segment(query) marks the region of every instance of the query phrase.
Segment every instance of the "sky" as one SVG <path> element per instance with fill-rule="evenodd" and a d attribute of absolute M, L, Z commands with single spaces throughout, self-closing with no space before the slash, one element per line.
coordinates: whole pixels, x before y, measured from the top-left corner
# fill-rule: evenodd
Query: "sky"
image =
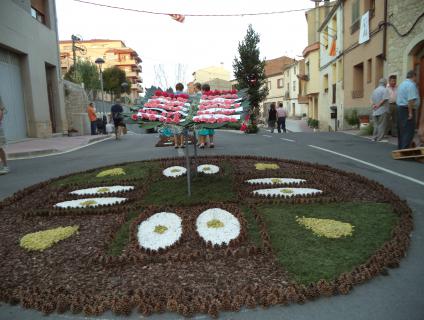
<path fill-rule="evenodd" d="M 84 40 L 97 39 L 114 39 L 123 40 L 126 46 L 136 50 L 142 60 L 142 72 L 143 84 L 146 88 L 160 84 L 174 87 L 177 82 L 187 83 L 193 80 L 192 73 L 198 69 L 221 64 L 232 73 L 232 62 L 238 54 L 237 49 L 239 42 L 243 40 L 249 24 L 260 34 L 259 46 L 262 58 L 271 59 L 286 55 L 299 59 L 303 50 L 307 44 L 307 26 L 304 11 L 270 15 L 231 17 L 186 17 L 183 23 L 176 22 L 170 16 L 146 14 L 99 7 L 70 0 L 56 0 L 60 40 L 70 40 L 72 34 L 80 35 Z M 268 12 L 311 8 L 315 4 L 310 0 L 156 0 L 152 1 L 138 0 L 86 0 L 91 2 L 147 11 L 185 14 L 220 14 Z"/>

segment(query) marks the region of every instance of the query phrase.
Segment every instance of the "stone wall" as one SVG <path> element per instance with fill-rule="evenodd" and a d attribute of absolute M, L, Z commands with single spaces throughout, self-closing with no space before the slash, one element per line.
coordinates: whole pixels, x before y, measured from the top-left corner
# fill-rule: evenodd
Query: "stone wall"
<path fill-rule="evenodd" d="M 394 74 L 398 76 L 398 83 L 400 83 L 406 76 L 407 71 L 412 68 L 412 59 L 410 53 L 419 42 L 424 41 L 424 18 L 421 18 L 412 31 L 406 37 L 401 37 L 397 34 L 392 26 L 388 26 L 387 35 L 387 72 L 386 76 Z M 421 13 L 422 13 L 423 5 L 422 1 L 414 0 L 404 0 L 400 1 L 396 0 L 388 0 L 388 21 L 394 25 L 398 30 L 402 34 L 406 33 L 411 27 Z"/>
<path fill-rule="evenodd" d="M 74 129 L 78 131 L 76 134 L 78 135 L 89 134 L 89 123 L 88 116 L 86 112 L 87 107 L 89 102 L 87 95 L 85 91 L 80 85 L 64 80 L 65 100 L 65 104 L 66 114 L 68 121 L 68 126 L 69 130 Z"/>

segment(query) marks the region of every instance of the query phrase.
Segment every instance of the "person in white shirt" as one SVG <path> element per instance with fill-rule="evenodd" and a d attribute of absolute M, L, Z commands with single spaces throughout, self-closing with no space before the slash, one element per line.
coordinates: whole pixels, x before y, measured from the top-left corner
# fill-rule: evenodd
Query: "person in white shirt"
<path fill-rule="evenodd" d="M 276 108 L 277 114 L 277 129 L 280 134 L 281 132 L 281 128 L 285 134 L 286 132 L 286 117 L 287 115 L 282 103 L 279 103 L 277 109 Z"/>
<path fill-rule="evenodd" d="M 373 118 L 374 131 L 373 136 L 373 141 L 378 141 L 382 140 L 386 132 L 387 123 L 389 110 L 388 105 L 389 96 L 389 92 L 387 88 L 386 89 L 387 82 L 385 78 L 380 79 L 378 87 L 374 90 L 371 97 L 373 112 L 372 114 Z"/>

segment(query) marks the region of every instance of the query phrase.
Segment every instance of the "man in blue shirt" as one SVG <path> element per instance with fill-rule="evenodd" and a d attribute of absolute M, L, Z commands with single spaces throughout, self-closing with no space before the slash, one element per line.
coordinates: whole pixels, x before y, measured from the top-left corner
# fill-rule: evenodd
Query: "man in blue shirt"
<path fill-rule="evenodd" d="M 404 149 L 409 148 L 414 137 L 415 131 L 415 110 L 420 106 L 420 100 L 418 90 L 416 84 L 416 72 L 412 70 L 407 73 L 407 79 L 400 84 L 398 88 L 397 102 L 398 118 L 398 149 Z"/>

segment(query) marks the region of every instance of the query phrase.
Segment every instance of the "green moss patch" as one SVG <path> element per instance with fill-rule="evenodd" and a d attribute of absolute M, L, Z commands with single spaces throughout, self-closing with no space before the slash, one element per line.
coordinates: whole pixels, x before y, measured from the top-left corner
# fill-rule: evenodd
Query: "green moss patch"
<path fill-rule="evenodd" d="M 388 204 L 376 203 L 339 203 L 331 204 L 293 205 L 281 206 L 273 205 L 263 206 L 258 209 L 263 215 L 273 247 L 278 260 L 296 281 L 305 284 L 318 281 L 322 279 L 331 280 L 344 272 L 350 272 L 355 267 L 363 263 L 386 241 L 390 239 L 392 230 L 398 219 Z M 351 237 L 332 239 L 318 236 L 298 223 L 295 217 L 303 217 L 327 219 L 332 219 L 347 222 L 354 226 L 354 231 Z"/>

